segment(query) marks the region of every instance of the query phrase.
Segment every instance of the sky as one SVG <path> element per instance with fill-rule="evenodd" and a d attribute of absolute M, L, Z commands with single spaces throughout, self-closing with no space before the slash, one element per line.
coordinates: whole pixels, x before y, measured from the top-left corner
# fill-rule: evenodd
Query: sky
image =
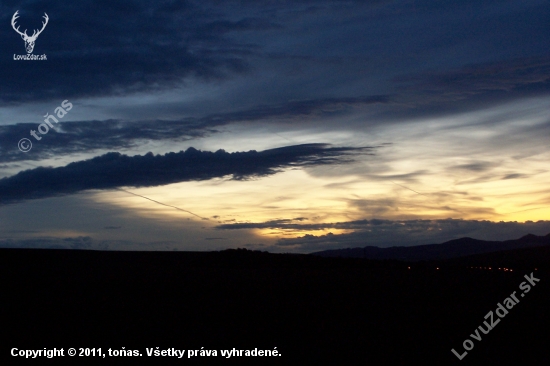
<path fill-rule="evenodd" d="M 32 0 L 0 2 L 0 247 L 136 250 L 202 251 L 241 248 L 274 252 L 308 253 L 321 250 L 372 245 L 383 247 L 438 243 L 462 237 L 492 240 L 516 239 L 529 233 L 543 235 L 550 233 L 550 144 L 550 2 L 539 0 L 458 1 L 438 0 L 340 0 L 80 1 L 76 2 Z M 23 35 L 38 33 L 30 61 Z"/>

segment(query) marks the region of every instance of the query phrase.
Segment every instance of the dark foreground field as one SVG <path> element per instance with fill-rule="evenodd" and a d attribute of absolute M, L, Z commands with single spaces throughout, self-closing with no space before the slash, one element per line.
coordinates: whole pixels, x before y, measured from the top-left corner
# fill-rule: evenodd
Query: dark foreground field
<path fill-rule="evenodd" d="M 163 252 L 105 252 L 49 250 L 0 250 L 1 303 L 0 308 L 1 364 L 17 364 L 25 359 L 9 356 L 12 348 L 27 349 L 83 347 L 92 348 L 138 350 L 144 355 L 139 359 L 75 358 L 29 360 L 29 364 L 52 364 L 67 360 L 74 364 L 110 364 L 148 362 L 152 364 L 216 364 L 253 362 L 257 364 L 316 364 L 323 360 L 330 365 L 510 365 L 543 365 L 549 362 L 550 320 L 550 249 L 542 247 L 435 262 L 368 261 L 359 259 L 325 258 L 301 255 L 279 255 L 239 250 L 205 253 Z M 480 332 L 481 341 L 470 338 L 487 314 L 514 291 L 520 300 L 487 335 Z M 146 348 L 217 350 L 218 357 L 146 357 Z M 281 357 L 241 357 L 223 358 L 219 351 L 233 348 L 274 350 L 276 346 Z M 532 271 L 540 281 L 521 297 L 520 285 Z M 475 347 L 460 361 L 450 350 L 464 354 L 463 343 L 468 338 Z M 467 268 L 473 266 L 491 266 L 492 270 Z"/>

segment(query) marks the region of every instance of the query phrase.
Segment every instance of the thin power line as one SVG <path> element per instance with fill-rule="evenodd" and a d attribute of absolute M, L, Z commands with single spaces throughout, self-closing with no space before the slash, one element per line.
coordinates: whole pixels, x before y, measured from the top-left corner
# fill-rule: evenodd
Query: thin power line
<path fill-rule="evenodd" d="M 509 214 L 517 213 L 527 211 L 533 210 L 537 210 L 546 208 L 548 207 L 540 207 L 538 208 L 525 209 L 523 210 L 517 211 L 505 213 L 506 215 Z"/>
<path fill-rule="evenodd" d="M 274 134 L 292 143 L 297 143 L 283 136 L 278 133 L 270 131 Z"/>
<path fill-rule="evenodd" d="M 430 198 L 429 196 L 422 193 L 416 191 L 403 185 L 396 183 L 392 181 L 389 181 L 392 183 L 406 189 L 423 196 Z"/>
<path fill-rule="evenodd" d="M 185 212 L 200 218 L 204 220 L 209 220 L 209 219 L 196 214 L 188 210 L 183 209 L 178 207 L 166 204 L 152 199 L 145 196 L 134 193 L 123 189 L 117 188 L 115 189 L 121 191 L 122 191 L 135 196 L 143 198 L 158 204 L 169 207 L 177 209 L 177 210 Z"/>

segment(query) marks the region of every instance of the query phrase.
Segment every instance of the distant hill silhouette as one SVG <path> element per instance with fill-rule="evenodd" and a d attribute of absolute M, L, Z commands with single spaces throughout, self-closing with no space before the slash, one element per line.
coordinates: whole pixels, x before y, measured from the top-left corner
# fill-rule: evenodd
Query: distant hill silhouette
<path fill-rule="evenodd" d="M 491 268 L 495 269 L 502 268 L 511 268 L 519 270 L 531 270 L 538 267 L 547 267 L 550 262 L 550 245 L 501 251 L 488 253 L 476 254 L 455 258 L 425 262 L 440 266 L 449 266 L 477 268 Z"/>
<path fill-rule="evenodd" d="M 176 358 L 146 357 L 146 348 L 201 350 L 258 349 L 273 350 L 276 346 L 282 357 L 253 359 L 263 365 L 281 364 L 378 365 L 408 365 L 417 361 L 423 365 L 549 365 L 548 343 L 550 339 L 550 246 L 546 245 L 442 260 L 411 262 L 349 258 L 327 258 L 303 254 L 279 254 L 231 248 L 220 252 L 144 252 L 37 249 L 0 249 L 0 363 L 7 365 L 27 364 L 27 358 L 10 356 L 13 348 L 33 350 L 64 347 L 66 356 L 68 347 L 102 347 L 103 352 L 110 349 L 140 350 L 140 364 L 177 363 Z M 487 313 L 492 310 L 515 290 L 521 301 L 487 336 L 479 331 L 481 342 L 472 338 Z M 532 273 L 540 282 L 523 298 L 519 285 Z M 463 352 L 465 339 L 475 341 L 475 348 L 460 362 L 450 349 Z M 528 236 L 516 241 L 526 245 L 541 244 L 545 238 Z M 95 358 L 95 365 L 111 364 L 120 357 Z M 215 364 L 227 361 L 218 351 L 218 356 L 200 359 Z M 439 246 L 460 244 L 459 239 Z M 479 247 L 484 242 L 469 240 Z M 498 270 L 501 265 L 511 271 Z"/>
<path fill-rule="evenodd" d="M 456 258 L 477 254 L 489 253 L 503 251 L 526 248 L 546 246 L 550 246 L 550 234 L 543 236 L 538 236 L 529 234 L 515 240 L 499 241 L 489 241 L 479 240 L 467 237 L 453 240 L 440 244 L 431 244 L 407 247 L 399 246 L 395 247 L 383 248 L 372 246 L 367 246 L 363 248 L 352 248 L 329 250 L 319 252 L 311 253 L 311 255 L 326 257 L 359 258 L 382 260 L 389 259 L 406 261 L 437 260 Z"/>

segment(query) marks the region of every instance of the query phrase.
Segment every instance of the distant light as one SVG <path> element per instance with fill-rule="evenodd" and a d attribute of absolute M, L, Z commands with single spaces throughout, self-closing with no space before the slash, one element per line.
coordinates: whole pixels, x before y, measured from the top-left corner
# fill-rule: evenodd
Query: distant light
<path fill-rule="evenodd" d="M 438 267 L 435 269 L 439 270 L 439 267 Z"/>
<path fill-rule="evenodd" d="M 489 271 L 490 270 L 493 268 L 489 267 Z"/>
<path fill-rule="evenodd" d="M 408 269 L 410 270 L 411 268 L 409 265 Z"/>

